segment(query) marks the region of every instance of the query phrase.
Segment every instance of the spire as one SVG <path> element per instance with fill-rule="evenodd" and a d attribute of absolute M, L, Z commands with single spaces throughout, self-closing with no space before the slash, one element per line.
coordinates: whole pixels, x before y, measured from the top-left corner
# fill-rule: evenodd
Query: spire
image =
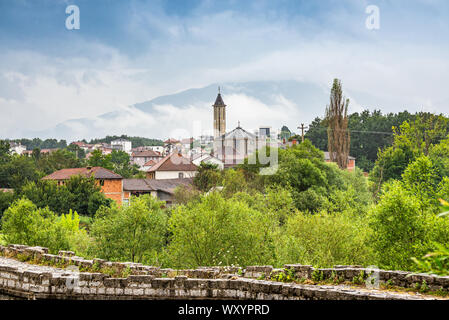
<path fill-rule="evenodd" d="M 221 91 L 219 86 L 218 89 L 218 94 L 215 102 L 213 106 L 216 107 L 225 107 L 226 105 L 224 103 L 223 99 L 222 99 L 220 91 Z"/>

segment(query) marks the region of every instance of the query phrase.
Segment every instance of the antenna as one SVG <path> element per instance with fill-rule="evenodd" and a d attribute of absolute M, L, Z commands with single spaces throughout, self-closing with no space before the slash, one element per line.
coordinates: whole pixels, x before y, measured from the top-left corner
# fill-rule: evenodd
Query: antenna
<path fill-rule="evenodd" d="M 220 86 L 218 86 L 218 92 L 220 95 Z"/>

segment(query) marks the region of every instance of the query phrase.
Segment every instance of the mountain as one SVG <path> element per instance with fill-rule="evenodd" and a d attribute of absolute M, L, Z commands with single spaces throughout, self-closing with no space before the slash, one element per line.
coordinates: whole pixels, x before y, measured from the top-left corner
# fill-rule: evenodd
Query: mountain
<path fill-rule="evenodd" d="M 212 106 L 217 94 L 218 84 L 212 84 L 205 87 L 190 89 L 173 94 L 159 97 L 91 118 L 83 118 L 67 120 L 48 130 L 37 132 L 29 132 L 27 136 L 64 139 L 68 141 L 101 137 L 108 135 L 123 134 L 153 138 L 164 139 L 169 137 L 182 138 L 204 134 L 212 134 L 213 117 Z M 295 81 L 260 81 L 220 84 L 222 96 L 227 107 L 227 131 L 231 130 L 240 122 L 242 127 L 250 131 L 255 131 L 260 126 L 270 126 L 277 132 L 284 124 L 294 131 L 300 123 L 310 123 L 316 116 L 322 116 L 329 99 L 329 89 L 310 83 Z"/>

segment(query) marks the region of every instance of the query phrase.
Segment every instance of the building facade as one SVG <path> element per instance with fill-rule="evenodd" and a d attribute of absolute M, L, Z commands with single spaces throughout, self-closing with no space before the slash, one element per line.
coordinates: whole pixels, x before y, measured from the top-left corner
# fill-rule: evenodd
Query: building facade
<path fill-rule="evenodd" d="M 80 175 L 84 177 L 94 177 L 96 183 L 101 187 L 101 191 L 106 197 L 115 201 L 119 204 L 123 203 L 122 202 L 123 192 L 123 177 L 107 169 L 100 167 L 85 167 L 83 168 L 74 168 L 62 169 L 55 172 L 41 179 L 50 180 L 56 181 L 60 185 L 64 184 L 68 180 L 73 176 Z"/>
<path fill-rule="evenodd" d="M 176 152 L 168 155 L 155 164 L 147 171 L 146 175 L 148 179 L 163 180 L 165 179 L 192 178 L 196 175 L 197 171 L 197 166 L 193 164 L 191 160 L 183 156 L 179 153 Z"/>

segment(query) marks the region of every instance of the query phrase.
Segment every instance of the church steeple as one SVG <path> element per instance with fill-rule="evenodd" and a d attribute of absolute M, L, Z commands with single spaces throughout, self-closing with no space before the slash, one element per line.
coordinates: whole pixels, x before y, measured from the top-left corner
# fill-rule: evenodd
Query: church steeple
<path fill-rule="evenodd" d="M 214 108 L 214 138 L 216 138 L 225 134 L 226 132 L 226 109 L 225 111 L 226 106 L 221 96 L 220 87 L 218 87 L 218 93 L 217 97 L 213 106 Z"/>

